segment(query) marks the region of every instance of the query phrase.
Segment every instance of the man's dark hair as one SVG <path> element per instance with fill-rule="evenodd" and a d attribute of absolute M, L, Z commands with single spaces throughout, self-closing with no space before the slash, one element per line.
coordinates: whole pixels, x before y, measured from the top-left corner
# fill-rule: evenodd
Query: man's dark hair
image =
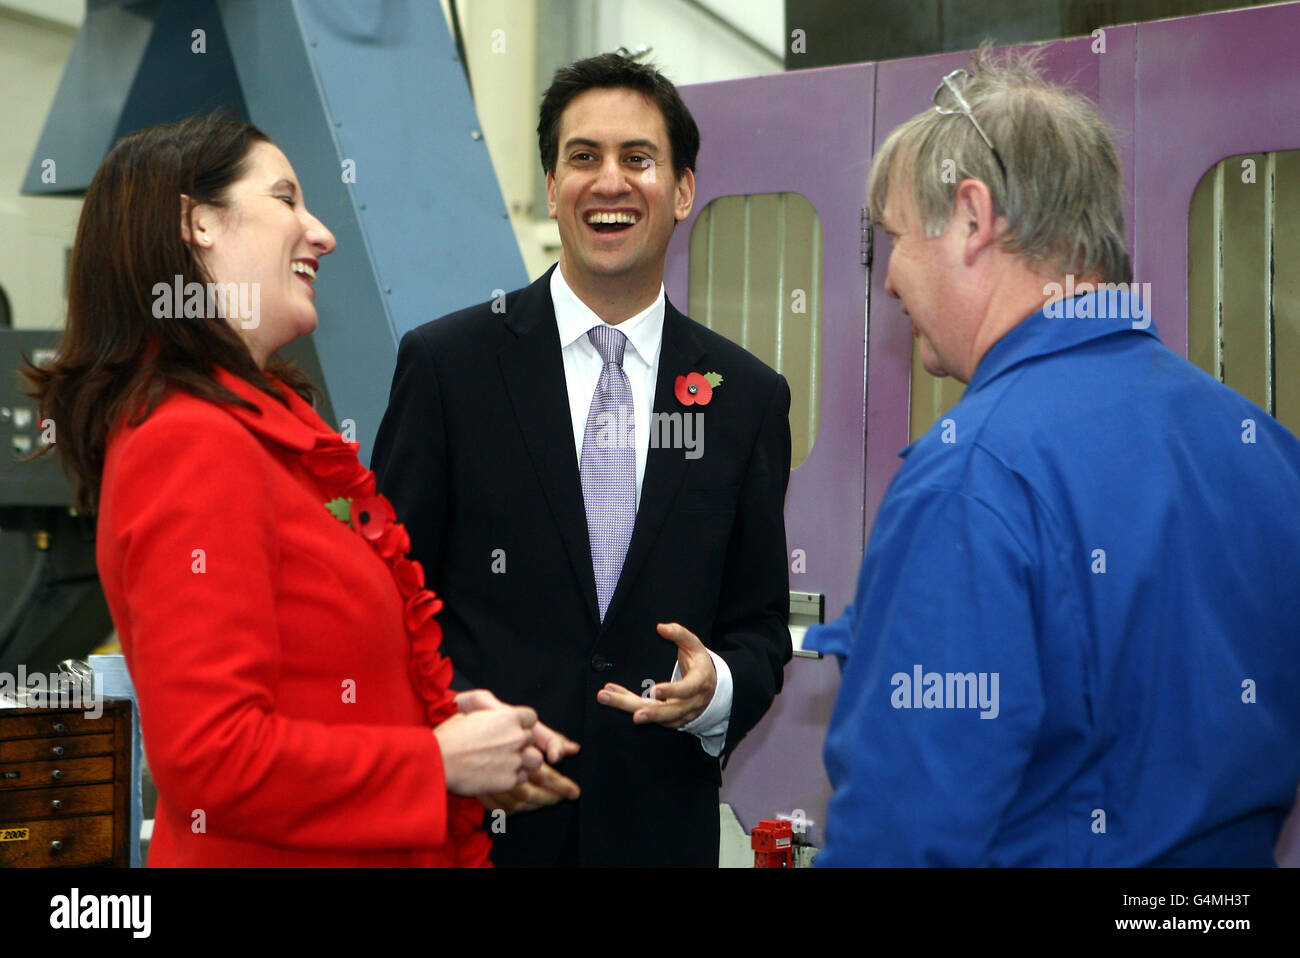
<path fill-rule="evenodd" d="M 538 131 L 541 162 L 544 172 L 554 173 L 558 156 L 560 119 L 565 108 L 578 95 L 594 88 L 626 88 L 642 93 L 658 107 L 664 119 L 669 139 L 675 176 L 679 179 L 688 169 L 694 171 L 699 145 L 698 127 L 674 85 L 652 65 L 640 63 L 616 53 L 608 53 L 575 62 L 557 70 L 541 102 Z"/>

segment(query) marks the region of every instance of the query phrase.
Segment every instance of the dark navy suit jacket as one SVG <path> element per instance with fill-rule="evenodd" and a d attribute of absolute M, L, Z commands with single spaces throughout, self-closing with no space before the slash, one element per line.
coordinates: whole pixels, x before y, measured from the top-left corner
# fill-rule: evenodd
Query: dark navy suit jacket
<path fill-rule="evenodd" d="M 558 766 L 583 788 L 580 800 L 511 816 L 495 842 L 493 860 L 500 865 L 717 865 L 719 760 L 707 756 L 696 736 L 659 726 L 635 726 L 630 714 L 597 704 L 595 694 L 610 680 L 639 692 L 645 680 L 667 681 L 676 661 L 676 647 L 656 632 L 656 622 L 681 622 L 727 662 L 735 684 L 726 751 L 731 751 L 769 708 L 792 653 L 788 628 L 788 577 L 783 512 L 790 463 L 789 390 L 784 378 L 731 342 L 666 306 L 654 411 L 703 415 L 703 455 L 689 460 L 682 448 L 650 448 L 633 538 L 604 623 L 600 621 L 572 423 L 548 275 L 506 297 L 504 313 L 485 303 L 425 324 L 403 336 L 388 409 L 377 438 L 372 467 L 412 537 L 411 555 L 423 564 L 431 587 L 443 596 L 445 645 L 464 687 L 485 686 L 506 702 L 535 707 L 542 721 L 582 744 L 581 752 Z M 707 406 L 682 406 L 673 395 L 677 375 L 717 371 L 725 377 Z"/>

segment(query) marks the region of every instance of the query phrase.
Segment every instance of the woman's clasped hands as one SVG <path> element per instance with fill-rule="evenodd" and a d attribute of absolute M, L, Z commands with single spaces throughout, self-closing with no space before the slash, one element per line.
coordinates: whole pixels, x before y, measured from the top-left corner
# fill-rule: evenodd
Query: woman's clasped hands
<path fill-rule="evenodd" d="M 485 688 L 460 693 L 455 697 L 459 712 L 433 729 L 442 753 L 447 791 L 464 796 L 481 796 L 512 791 L 546 763 L 552 765 L 579 750 L 579 745 L 539 721 L 535 711 L 529 707 L 507 705 Z"/>

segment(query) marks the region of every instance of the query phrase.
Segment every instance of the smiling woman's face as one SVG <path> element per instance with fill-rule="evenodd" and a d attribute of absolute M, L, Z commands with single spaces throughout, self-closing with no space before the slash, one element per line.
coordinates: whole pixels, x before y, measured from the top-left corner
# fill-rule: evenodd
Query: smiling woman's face
<path fill-rule="evenodd" d="M 279 147 L 258 141 L 248 153 L 246 174 L 229 187 L 226 208 L 196 205 L 184 232 L 214 283 L 238 285 L 239 300 L 230 299 L 226 318 L 247 343 L 258 365 L 264 368 L 267 357 L 299 336 L 311 333 L 317 326 L 314 282 L 320 259 L 336 247 L 332 233 L 307 210 L 293 168 Z M 241 310 L 240 305 L 256 304 L 255 311 Z"/>

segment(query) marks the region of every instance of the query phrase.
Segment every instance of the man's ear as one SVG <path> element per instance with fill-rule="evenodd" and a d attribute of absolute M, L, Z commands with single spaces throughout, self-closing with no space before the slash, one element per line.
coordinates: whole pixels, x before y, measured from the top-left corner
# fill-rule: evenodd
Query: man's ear
<path fill-rule="evenodd" d="M 676 181 L 675 194 L 675 208 L 674 215 L 677 222 L 684 221 L 690 214 L 693 207 L 695 192 L 695 182 L 693 172 L 689 167 Z"/>
<path fill-rule="evenodd" d="M 955 199 L 955 215 L 958 219 L 964 241 L 964 258 L 967 265 L 971 265 L 975 257 L 996 242 L 1001 228 L 994 209 L 993 199 L 987 185 L 978 179 L 968 178 L 958 184 Z"/>
<path fill-rule="evenodd" d="M 548 216 L 552 219 L 557 219 L 557 208 L 554 171 L 551 171 L 546 173 L 546 188 L 548 208 Z"/>

